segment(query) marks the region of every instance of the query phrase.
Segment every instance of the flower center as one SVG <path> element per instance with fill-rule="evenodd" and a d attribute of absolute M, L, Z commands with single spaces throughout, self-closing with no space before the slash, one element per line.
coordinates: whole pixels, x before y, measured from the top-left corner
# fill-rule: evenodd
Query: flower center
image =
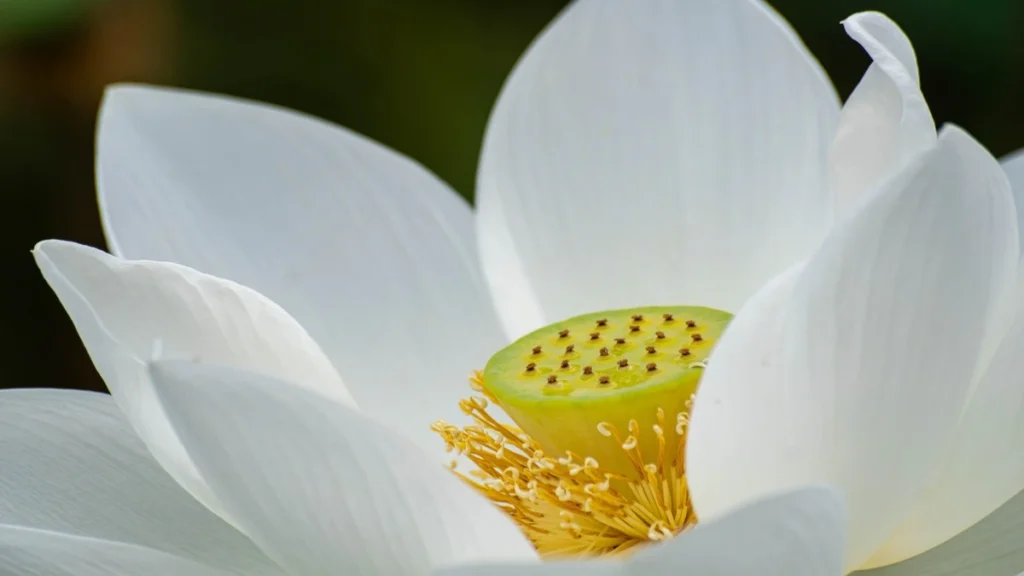
<path fill-rule="evenodd" d="M 460 406 L 476 423 L 462 428 L 440 421 L 432 427 L 443 438 L 449 450 L 465 456 L 474 468 L 466 474 L 453 466 L 453 470 L 510 515 L 518 523 L 543 557 L 593 556 L 630 551 L 639 545 L 668 538 L 694 525 L 697 520 L 690 504 L 685 476 L 684 451 L 689 409 L 710 351 L 732 317 L 729 313 L 702 307 L 649 307 L 596 313 L 575 317 L 530 333 L 492 356 L 484 370 L 471 376 L 472 387 L 482 395 L 461 401 Z M 496 404 L 516 425 L 505 424 L 494 413 Z"/>

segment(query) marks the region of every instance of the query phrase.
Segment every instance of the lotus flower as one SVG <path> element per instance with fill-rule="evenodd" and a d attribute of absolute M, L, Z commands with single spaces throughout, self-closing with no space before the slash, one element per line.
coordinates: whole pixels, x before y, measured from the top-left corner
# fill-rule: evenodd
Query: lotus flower
<path fill-rule="evenodd" d="M 592 574 L 679 573 L 823 575 L 878 568 L 872 574 L 1013 574 L 1024 568 L 1021 348 L 1018 217 L 1009 179 L 1024 185 L 1024 161 L 998 162 L 963 130 L 948 125 L 938 135 L 919 89 L 914 49 L 896 25 L 877 12 L 854 15 L 843 24 L 874 61 L 842 110 L 824 73 L 778 14 L 753 0 L 591 0 L 574 3 L 537 39 L 509 78 L 489 123 L 479 170 L 475 213 L 425 168 L 342 128 L 275 107 L 183 91 L 127 86 L 108 91 L 99 122 L 97 180 L 111 255 L 67 242 L 43 241 L 33 255 L 67 311 L 113 396 L 51 391 L 4 391 L 0 483 L 0 569 L 19 574 Z M 441 446 L 454 452 L 453 472 L 442 468 Z M 464 375 L 475 369 L 470 400 Z"/>

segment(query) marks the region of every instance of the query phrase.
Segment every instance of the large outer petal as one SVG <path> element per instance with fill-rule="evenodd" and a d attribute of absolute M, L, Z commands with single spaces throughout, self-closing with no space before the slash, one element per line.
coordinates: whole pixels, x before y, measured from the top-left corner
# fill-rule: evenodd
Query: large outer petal
<path fill-rule="evenodd" d="M 0 576 L 240 576 L 245 573 L 221 570 L 164 552 L 140 546 L 105 540 L 10 526 L 0 523 Z"/>
<path fill-rule="evenodd" d="M 249 286 L 272 298 L 298 320 L 320 344 L 347 383 L 360 408 L 403 429 L 434 446 L 440 446 L 428 428 L 437 417 L 458 417 L 457 400 L 468 392 L 466 377 L 505 343 L 479 268 L 470 207 L 447 186 L 417 163 L 345 129 L 288 110 L 224 97 L 142 87 L 116 87 L 107 93 L 98 127 L 98 184 L 107 234 L 113 251 L 127 258 L 174 261 Z"/>
<path fill-rule="evenodd" d="M 831 219 L 831 207 L 825 184 L 825 157 L 838 114 L 837 98 L 825 75 L 787 24 L 761 2 L 750 0 L 585 0 L 574 3 L 535 41 L 508 80 L 488 125 L 478 177 L 478 232 L 484 267 L 508 333 L 518 336 L 544 322 L 599 309 L 682 302 L 735 310 L 765 281 L 815 249 Z M 540 309 L 522 304 L 521 295 L 533 293 Z"/>
<path fill-rule="evenodd" d="M 1024 568 L 1024 491 L 977 524 L 940 546 L 900 563 L 873 570 L 858 572 L 856 576 L 1011 576 Z"/>
<path fill-rule="evenodd" d="M 908 517 L 882 550 L 871 559 L 874 564 L 883 565 L 914 556 L 948 540 L 987 516 L 1024 489 L 1024 291 L 1019 278 L 1017 288 L 1009 297 L 1002 313 L 1009 322 L 995 322 L 986 340 L 994 342 L 991 357 L 983 358 L 970 399 L 943 465 Z M 1001 162 L 1014 191 L 1018 216 L 1024 201 L 1024 156 L 1017 155 Z M 1024 278 L 1024 266 L 1018 275 Z"/>
<path fill-rule="evenodd" d="M 243 286 L 175 264 L 141 261 L 125 261 L 92 248 L 62 241 L 44 241 L 35 248 L 34 255 L 42 273 L 68 312 L 93 362 L 118 403 L 141 438 L 168 472 L 204 504 L 220 512 L 217 504 L 192 465 L 168 423 L 159 402 L 153 394 L 145 363 L 157 357 L 222 363 L 281 378 L 314 388 L 345 402 L 352 402 L 336 371 L 315 342 L 284 310 L 258 293 Z"/>
<path fill-rule="evenodd" d="M 698 512 L 706 518 L 748 498 L 797 484 L 825 481 L 844 489 L 851 511 L 849 567 L 856 567 L 867 560 L 896 528 L 940 464 L 966 400 L 985 329 L 1014 278 L 1018 256 L 1016 226 L 1008 183 L 994 159 L 962 130 L 951 126 L 942 133 L 937 148 L 907 169 L 836 230 L 804 268 L 794 270 L 764 290 L 736 317 L 716 351 L 696 399 L 688 446 L 688 474 Z"/>
<path fill-rule="evenodd" d="M 853 15 L 843 23 L 851 37 L 862 45 L 872 58 L 873 62 L 857 87 L 845 103 L 829 156 L 829 186 L 840 212 L 850 210 L 863 193 L 869 193 L 936 143 L 936 130 L 930 112 L 920 89 L 916 56 L 909 40 L 894 22 L 878 12 L 866 12 Z"/>
<path fill-rule="evenodd" d="M 204 478 L 242 530 L 271 557 L 294 574 L 410 575 L 427 574 L 434 567 L 461 562 L 536 558 L 534 551 L 518 528 L 503 513 L 401 435 L 322 395 L 275 379 L 223 367 L 174 361 L 153 364 L 152 373 L 173 425 Z"/>
<path fill-rule="evenodd" d="M 483 567 L 466 566 L 438 572 L 438 576 L 614 576 L 686 575 L 723 576 L 755 574 L 759 576 L 840 576 L 843 572 L 846 532 L 846 512 L 842 496 L 833 489 L 805 488 L 774 496 L 739 509 L 720 519 L 708 522 L 663 544 L 641 551 L 624 563 L 597 562 L 546 563 L 539 566 L 495 565 Z"/>
<path fill-rule="evenodd" d="M 66 562 L 57 552 L 81 549 L 83 542 L 102 541 L 108 550 L 110 546 L 143 547 L 244 576 L 269 576 L 282 573 L 249 540 L 192 499 L 152 458 L 110 396 L 93 393 L 39 389 L 23 390 L 0 391 L 0 553 L 0 575 L 19 554 L 31 556 L 40 550 L 52 562 Z M 24 569 L 15 573 L 20 576 L 37 573 Z"/>

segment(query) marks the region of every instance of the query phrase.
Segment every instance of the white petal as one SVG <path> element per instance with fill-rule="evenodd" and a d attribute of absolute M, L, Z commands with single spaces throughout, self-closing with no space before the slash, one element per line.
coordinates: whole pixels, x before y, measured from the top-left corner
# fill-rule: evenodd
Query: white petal
<path fill-rule="evenodd" d="M 34 255 L 42 273 L 67 310 L 95 366 L 136 431 L 166 470 L 204 504 L 220 513 L 219 507 L 201 480 L 170 427 L 149 382 L 145 364 L 155 356 L 219 363 L 279 377 L 316 389 L 344 401 L 351 401 L 338 375 L 314 341 L 283 309 L 253 290 L 176 264 L 122 260 L 92 248 L 60 241 L 45 241 L 36 246 Z"/>
<path fill-rule="evenodd" d="M 247 539 L 204 508 L 176 484 L 151 457 L 109 395 L 91 393 L 38 389 L 28 390 L 13 389 L 0 392 L 0 504 L 0 524 L 8 526 L 0 531 L 0 574 L 7 574 L 2 567 L 11 559 L 8 548 L 14 545 L 11 534 L 15 527 L 29 531 L 17 534 L 60 533 L 62 538 L 85 537 L 147 548 L 249 576 L 281 574 L 278 568 Z M 19 571 L 15 574 L 36 574 L 30 571 Z"/>
<path fill-rule="evenodd" d="M 519 335 L 540 322 L 509 294 L 529 291 L 516 271 L 524 269 L 547 321 L 606 308 L 682 302 L 736 310 L 761 284 L 817 246 L 830 221 L 831 202 L 825 189 L 825 157 L 838 115 L 837 99 L 827 78 L 788 25 L 761 2 L 744 0 L 647 0 L 640 2 L 598 0 L 572 3 L 534 43 L 509 78 L 488 126 L 478 178 L 478 231 L 484 267 L 509 330 Z"/>
<path fill-rule="evenodd" d="M 177 361 L 153 365 L 152 373 L 171 420 L 203 476 L 242 528 L 268 555 L 295 574 L 425 574 L 438 565 L 477 560 L 534 558 L 533 550 L 517 527 L 502 513 L 400 435 L 327 398 L 269 378 L 232 369 Z"/>
<path fill-rule="evenodd" d="M 1002 298 L 1016 270 L 1017 244 L 1014 210 L 1007 183 L 994 159 L 962 130 L 952 127 L 943 131 L 938 147 L 891 182 L 851 218 L 840 225 L 802 271 L 794 271 L 767 288 L 736 317 L 715 352 L 696 399 L 688 444 L 688 476 L 698 514 L 708 518 L 746 499 L 794 485 L 823 481 L 843 488 L 851 510 L 849 566 L 859 567 L 895 528 L 938 467 L 965 403 L 984 332 L 993 308 Z"/>
<path fill-rule="evenodd" d="M 985 519 L 946 543 L 923 554 L 900 563 L 874 570 L 855 573 L 859 576 L 1009 576 L 1024 568 L 1024 492 L 1022 492 Z"/>
<path fill-rule="evenodd" d="M 123 543 L 38 530 L 7 526 L 0 522 L 0 575 L 7 576 L 234 576 L 242 576 L 245 572 L 220 570 L 190 560 L 152 549 Z"/>
<path fill-rule="evenodd" d="M 824 488 L 805 488 L 756 502 L 715 521 L 708 522 L 663 544 L 641 551 L 624 563 L 598 562 L 549 563 L 537 566 L 496 565 L 483 567 L 461 567 L 439 572 L 445 576 L 515 576 L 521 574 L 531 576 L 654 575 L 697 574 L 703 575 L 816 576 L 838 576 L 842 575 L 846 538 L 846 510 L 842 497 L 837 491 Z"/>
<path fill-rule="evenodd" d="M 1015 152 L 1005 157 L 1001 160 L 1001 164 L 1010 182 L 1013 189 L 1017 211 L 1019 229 L 1024 229 L 1024 149 Z"/>
<path fill-rule="evenodd" d="M 836 198 L 836 206 L 839 211 L 848 211 L 863 194 L 871 192 L 915 158 L 935 144 L 936 130 L 928 107 L 920 90 L 917 63 L 912 45 L 901 29 L 885 15 L 877 12 L 863 12 L 852 16 L 843 23 L 849 35 L 864 47 L 874 61 L 843 107 L 835 139 L 829 154 L 829 185 Z"/>
<path fill-rule="evenodd" d="M 407 430 L 432 446 L 441 446 L 428 429 L 433 420 L 459 413 L 456 401 L 468 393 L 467 375 L 506 343 L 479 268 L 471 209 L 447 185 L 416 163 L 347 130 L 295 112 L 224 97 L 142 87 L 117 87 L 107 92 L 99 124 L 98 163 L 100 198 L 111 246 L 124 257 L 174 261 L 251 287 L 280 304 L 308 330 L 335 365 L 362 409 Z"/>
<path fill-rule="evenodd" d="M 914 556 L 948 540 L 987 516 L 1024 489 L 1024 314 L 1018 313 L 1017 318 L 975 387 L 942 467 L 907 518 L 881 551 L 872 558 L 872 565 L 885 565 Z"/>

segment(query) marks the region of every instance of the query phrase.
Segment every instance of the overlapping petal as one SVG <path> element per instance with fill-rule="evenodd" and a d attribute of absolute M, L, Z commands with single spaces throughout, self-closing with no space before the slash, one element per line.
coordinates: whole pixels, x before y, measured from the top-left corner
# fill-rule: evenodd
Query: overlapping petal
<path fill-rule="evenodd" d="M 942 461 L 966 402 L 986 326 L 1016 273 L 1018 250 L 1013 204 L 1006 180 L 994 159 L 961 129 L 947 126 L 934 150 L 893 179 L 858 212 L 839 225 L 809 262 L 770 285 L 739 313 L 714 354 L 697 398 L 688 443 L 688 474 L 698 513 L 708 518 L 750 497 L 810 481 L 837 484 L 847 496 L 851 512 L 849 567 L 861 566 L 895 530 Z"/>
<path fill-rule="evenodd" d="M 876 12 L 854 14 L 843 23 L 848 34 L 865 48 L 874 61 L 844 105 L 829 156 L 829 187 L 834 195 L 837 209 L 840 213 L 850 210 L 864 194 L 872 192 L 887 179 L 935 144 L 936 130 L 929 109 L 920 89 L 916 56 L 909 40 L 896 24 L 883 14 Z"/>
<path fill-rule="evenodd" d="M 283 573 L 247 539 L 189 496 L 152 458 L 110 396 L 92 393 L 37 389 L 0 391 L 0 517 L 0 574 L 82 575 L 89 574 L 164 574 L 155 570 L 164 557 L 175 566 L 205 566 L 239 576 L 275 576 Z M 74 567 L 104 567 L 108 572 L 82 572 Z M 130 572 L 117 572 L 114 566 L 133 567 Z"/>
<path fill-rule="evenodd" d="M 333 362 L 363 410 L 439 447 L 428 428 L 434 418 L 458 416 L 457 400 L 467 392 L 466 376 L 505 343 L 479 268 L 470 207 L 424 167 L 348 130 L 307 116 L 270 106 L 225 97 L 124 85 L 108 91 L 99 120 L 98 181 L 104 223 L 112 249 L 125 258 L 174 261 L 252 287 L 281 305 L 309 331 Z"/>
<path fill-rule="evenodd" d="M 218 512 L 220 508 L 196 472 L 169 425 L 150 384 L 145 364 L 156 357 L 223 363 L 280 378 L 294 378 L 299 385 L 315 388 L 343 402 L 352 402 L 329 360 L 301 326 L 277 305 L 253 290 L 179 265 L 145 261 L 125 261 L 92 248 L 66 242 L 46 241 L 36 247 L 34 255 L 41 271 L 71 317 L 91 359 L 135 430 L 170 474 L 205 504 Z"/>
<path fill-rule="evenodd" d="M 434 568 L 452 563 L 491 560 L 528 560 L 536 555 L 518 528 L 495 507 L 396 432 L 316 392 L 275 379 L 230 368 L 175 361 L 155 364 L 152 370 L 159 394 L 175 429 L 200 472 L 242 531 L 293 575 L 344 574 L 426 575 Z"/>
<path fill-rule="evenodd" d="M 652 304 L 686 302 L 734 310 L 764 282 L 814 249 L 830 222 L 831 204 L 825 185 L 825 157 L 839 111 L 830 82 L 787 24 L 762 2 L 746 0 L 647 0 L 639 1 L 595 0 L 571 4 L 530 47 L 507 81 L 488 126 L 478 176 L 478 232 L 484 267 L 508 333 L 516 337 L 547 322 L 594 310 Z"/>
<path fill-rule="evenodd" d="M 1014 196 L 1017 210 L 1019 229 L 1024 229 L 1024 150 L 1019 150 L 1002 159 L 1001 164 L 1006 174 L 1009 179 L 1014 192 Z"/>
<path fill-rule="evenodd" d="M 1024 494 L 1022 492 L 980 522 L 943 544 L 924 553 L 899 563 L 876 569 L 856 573 L 857 576 L 1009 576 L 1024 566 Z M 974 494 L 964 494 L 968 498 Z"/>
<path fill-rule="evenodd" d="M 185 574 L 192 576 L 240 576 L 245 573 L 217 569 L 180 557 L 149 548 L 124 543 L 24 528 L 6 526 L 0 522 L 0 575 L 9 576 L 177 576 Z"/>

